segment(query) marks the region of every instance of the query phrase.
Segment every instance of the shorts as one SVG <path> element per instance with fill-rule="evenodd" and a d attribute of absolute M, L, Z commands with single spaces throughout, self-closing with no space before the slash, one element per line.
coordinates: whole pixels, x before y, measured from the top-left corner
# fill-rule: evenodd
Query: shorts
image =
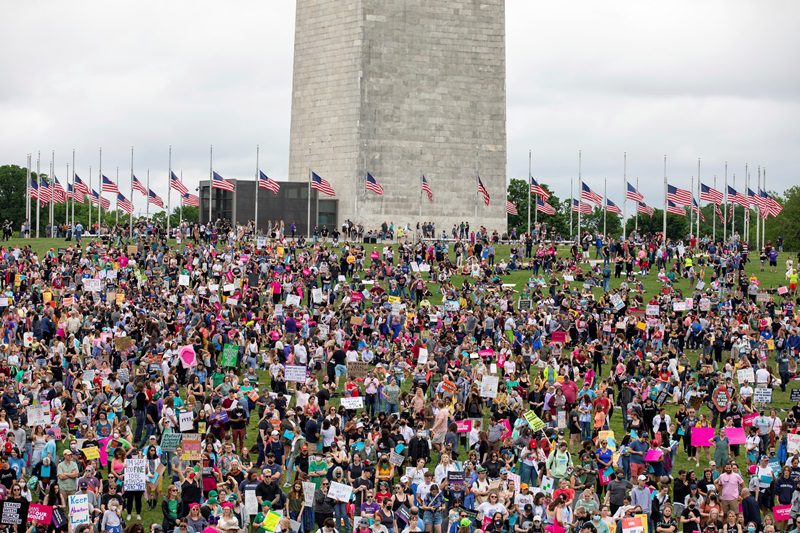
<path fill-rule="evenodd" d="M 344 365 L 337 365 L 339 364 L 335 365 L 335 376 L 338 377 L 345 376 L 347 373 L 347 367 Z"/>
<path fill-rule="evenodd" d="M 440 433 L 433 436 L 432 441 L 433 444 L 442 444 L 444 443 L 445 435 L 444 433 Z"/>
<path fill-rule="evenodd" d="M 433 525 L 431 526 L 440 525 L 443 523 L 443 514 L 438 512 L 426 511 L 423 514 L 423 521 L 426 526 Z"/>

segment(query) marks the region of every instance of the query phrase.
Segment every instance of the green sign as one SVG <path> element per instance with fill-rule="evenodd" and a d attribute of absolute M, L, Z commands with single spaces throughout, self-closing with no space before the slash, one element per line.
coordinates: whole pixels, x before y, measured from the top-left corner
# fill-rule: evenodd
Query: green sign
<path fill-rule="evenodd" d="M 237 345 L 229 344 L 225 344 L 223 348 L 221 365 L 227 367 L 233 367 L 237 366 L 238 352 L 239 350 Z"/>

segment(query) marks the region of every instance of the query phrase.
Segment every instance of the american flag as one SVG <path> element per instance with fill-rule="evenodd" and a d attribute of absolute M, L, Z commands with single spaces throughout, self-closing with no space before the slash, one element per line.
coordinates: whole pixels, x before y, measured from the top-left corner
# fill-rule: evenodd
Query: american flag
<path fill-rule="evenodd" d="M 725 222 L 723 213 L 719 205 L 718 204 L 714 204 L 715 212 L 716 214 L 719 218 L 722 223 L 724 223 Z"/>
<path fill-rule="evenodd" d="M 679 206 L 669 199 L 667 202 L 667 207 L 666 211 L 669 213 L 680 216 L 686 216 L 686 212 L 684 207 Z"/>
<path fill-rule="evenodd" d="M 30 185 L 29 184 L 30 194 L 31 198 L 36 199 L 38 199 L 39 193 L 39 187 L 37 182 L 36 177 L 32 177 Z"/>
<path fill-rule="evenodd" d="M 541 197 L 545 202 L 550 196 L 549 192 L 548 192 L 539 184 L 535 178 L 530 177 L 530 193 L 537 196 Z"/>
<path fill-rule="evenodd" d="M 770 195 L 765 191 L 761 190 L 759 191 L 766 208 L 767 214 L 771 216 L 776 217 L 783 210 L 783 206 L 778 202 Z"/>
<path fill-rule="evenodd" d="M 681 189 L 671 185 L 668 185 L 667 190 L 667 200 L 675 204 L 683 206 L 687 206 L 691 204 L 693 196 L 690 191 L 685 189 Z"/>
<path fill-rule="evenodd" d="M 180 180 L 175 174 L 174 172 L 171 172 L 170 179 L 170 187 L 175 190 L 181 195 L 182 195 L 188 192 L 188 189 Z"/>
<path fill-rule="evenodd" d="M 592 214 L 592 208 L 588 203 L 582 202 L 577 199 L 572 198 L 572 211 L 577 213 L 588 214 Z"/>
<path fill-rule="evenodd" d="M 117 193 L 117 208 L 118 208 L 129 214 L 132 214 L 134 209 L 132 204 L 122 193 Z"/>
<path fill-rule="evenodd" d="M 103 174 L 102 179 L 101 192 L 105 192 L 118 193 L 119 190 L 116 184 Z"/>
<path fill-rule="evenodd" d="M 212 188 L 224 190 L 231 192 L 235 192 L 235 184 L 230 181 L 225 179 L 217 173 L 213 171 L 212 176 Z"/>
<path fill-rule="evenodd" d="M 692 205 L 692 212 L 699 217 L 701 221 L 705 221 L 705 218 L 696 201 L 693 198 Z"/>
<path fill-rule="evenodd" d="M 642 194 L 638 192 L 638 191 L 630 182 L 626 182 L 626 198 L 635 202 L 643 202 L 644 198 Z"/>
<path fill-rule="evenodd" d="M 756 194 L 754 191 L 747 187 L 747 192 L 748 200 L 750 204 L 756 206 L 761 212 L 765 211 L 766 207 L 763 202 L 763 200 L 760 195 Z"/>
<path fill-rule="evenodd" d="M 433 195 L 432 190 L 426 176 L 422 175 L 421 178 L 421 190 L 426 193 L 426 194 L 430 203 L 433 199 Z"/>
<path fill-rule="evenodd" d="M 490 196 L 488 191 L 482 182 L 479 176 L 477 176 L 477 192 L 482 195 L 484 202 L 486 206 L 490 205 Z"/>
<path fill-rule="evenodd" d="M 622 215 L 622 212 L 620 208 L 612 201 L 610 199 L 606 198 L 606 211 L 614 214 L 621 215 Z"/>
<path fill-rule="evenodd" d="M 550 216 L 555 215 L 556 212 L 554 207 L 545 201 L 540 198 L 537 198 L 536 203 L 536 209 L 537 211 Z"/>
<path fill-rule="evenodd" d="M 517 215 L 519 214 L 516 206 L 512 201 L 508 200 L 507 199 L 506 206 L 506 210 L 509 215 Z"/>
<path fill-rule="evenodd" d="M 153 204 L 161 208 L 165 207 L 164 206 L 164 203 L 162 198 L 155 193 L 154 191 L 150 190 L 148 194 L 148 203 Z"/>
<path fill-rule="evenodd" d="M 188 206 L 199 207 L 200 205 L 200 201 L 199 196 L 191 194 L 187 192 L 187 193 L 181 196 L 184 205 Z"/>
<path fill-rule="evenodd" d="M 280 186 L 278 182 L 270 178 L 261 171 L 259 171 L 258 187 L 266 189 L 272 191 L 276 196 L 280 190 Z"/>
<path fill-rule="evenodd" d="M 54 197 L 54 202 L 58 204 L 66 203 L 67 199 L 67 194 L 63 187 L 60 183 L 56 176 L 54 178 L 54 187 L 53 191 Z"/>
<path fill-rule="evenodd" d="M 365 185 L 366 189 L 374 193 L 379 196 L 382 196 L 384 193 L 384 189 L 370 173 L 367 173 L 366 178 L 366 183 Z"/>
<path fill-rule="evenodd" d="M 75 193 L 85 195 L 89 195 L 89 188 L 81 179 L 76 173 L 74 176 L 74 189 Z"/>
<path fill-rule="evenodd" d="M 312 171 L 311 176 L 311 188 L 320 192 L 328 196 L 334 196 L 336 195 L 335 191 L 329 182 L 323 178 Z"/>
<path fill-rule="evenodd" d="M 585 183 L 581 181 L 581 193 L 580 198 L 583 200 L 594 203 L 598 206 L 603 206 L 603 197 L 591 190 L 591 188 Z"/>
<path fill-rule="evenodd" d="M 51 199 L 51 189 L 47 180 L 42 178 L 39 184 L 39 193 L 38 198 L 41 204 L 45 204 L 50 203 Z"/>
<path fill-rule="evenodd" d="M 711 187 L 701 183 L 700 186 L 700 200 L 709 202 L 717 204 L 721 204 L 724 198 L 723 193 Z"/>
<path fill-rule="evenodd" d="M 147 196 L 148 194 L 147 188 L 142 183 L 139 179 L 134 176 L 132 178 L 132 188 L 136 191 L 140 192 L 142 195 Z"/>
<path fill-rule="evenodd" d="M 103 209 L 110 209 L 110 200 L 106 198 L 101 197 L 95 190 L 92 190 L 92 202 L 94 205 L 100 204 Z"/>
<path fill-rule="evenodd" d="M 75 202 L 83 204 L 85 201 L 85 195 L 79 192 L 75 192 L 78 188 L 68 183 L 67 194 L 68 198 L 74 200 Z"/>
<path fill-rule="evenodd" d="M 638 202 L 637 205 L 637 213 L 644 214 L 652 217 L 654 213 L 654 208 L 650 206 L 643 202 Z"/>
<path fill-rule="evenodd" d="M 739 193 L 733 188 L 731 186 L 727 186 L 727 190 L 728 202 L 730 203 L 742 205 L 744 207 L 749 207 L 749 201 L 746 196 Z"/>

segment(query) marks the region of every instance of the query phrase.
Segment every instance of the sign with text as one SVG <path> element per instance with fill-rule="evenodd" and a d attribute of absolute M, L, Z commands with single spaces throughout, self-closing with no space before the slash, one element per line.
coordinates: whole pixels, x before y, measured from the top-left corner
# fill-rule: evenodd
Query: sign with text
<path fill-rule="evenodd" d="M 146 459 L 125 459 L 124 476 L 124 491 L 144 491 L 146 487 Z"/>
<path fill-rule="evenodd" d="M 350 410 L 359 409 L 364 407 L 364 398 L 359 396 L 357 397 L 344 397 L 340 399 L 340 405 L 346 409 Z"/>
<path fill-rule="evenodd" d="M 305 383 L 306 380 L 307 367 L 302 365 L 286 365 L 284 374 L 286 382 Z"/>
<path fill-rule="evenodd" d="M 88 494 L 76 494 L 72 495 L 69 495 L 69 523 L 72 531 L 77 526 L 90 523 L 89 510 L 89 498 Z"/>

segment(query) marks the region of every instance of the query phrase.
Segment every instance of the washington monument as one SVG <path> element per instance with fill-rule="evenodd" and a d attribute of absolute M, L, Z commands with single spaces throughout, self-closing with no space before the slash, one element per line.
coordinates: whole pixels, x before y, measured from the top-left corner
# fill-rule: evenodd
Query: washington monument
<path fill-rule="evenodd" d="M 435 221 L 438 235 L 462 221 L 491 230 L 506 231 L 506 164 L 505 15 L 505 0 L 297 0 L 294 58 L 289 180 L 307 182 L 310 168 L 333 185 L 339 205 L 338 223 L 348 219 L 375 230 L 383 221 L 414 225 L 421 221 Z M 382 197 L 364 189 L 364 176 L 369 171 L 386 191 Z M 425 174 L 433 193 L 432 203 L 421 191 L 420 176 Z M 488 206 L 477 192 L 477 175 L 492 197 Z"/>

